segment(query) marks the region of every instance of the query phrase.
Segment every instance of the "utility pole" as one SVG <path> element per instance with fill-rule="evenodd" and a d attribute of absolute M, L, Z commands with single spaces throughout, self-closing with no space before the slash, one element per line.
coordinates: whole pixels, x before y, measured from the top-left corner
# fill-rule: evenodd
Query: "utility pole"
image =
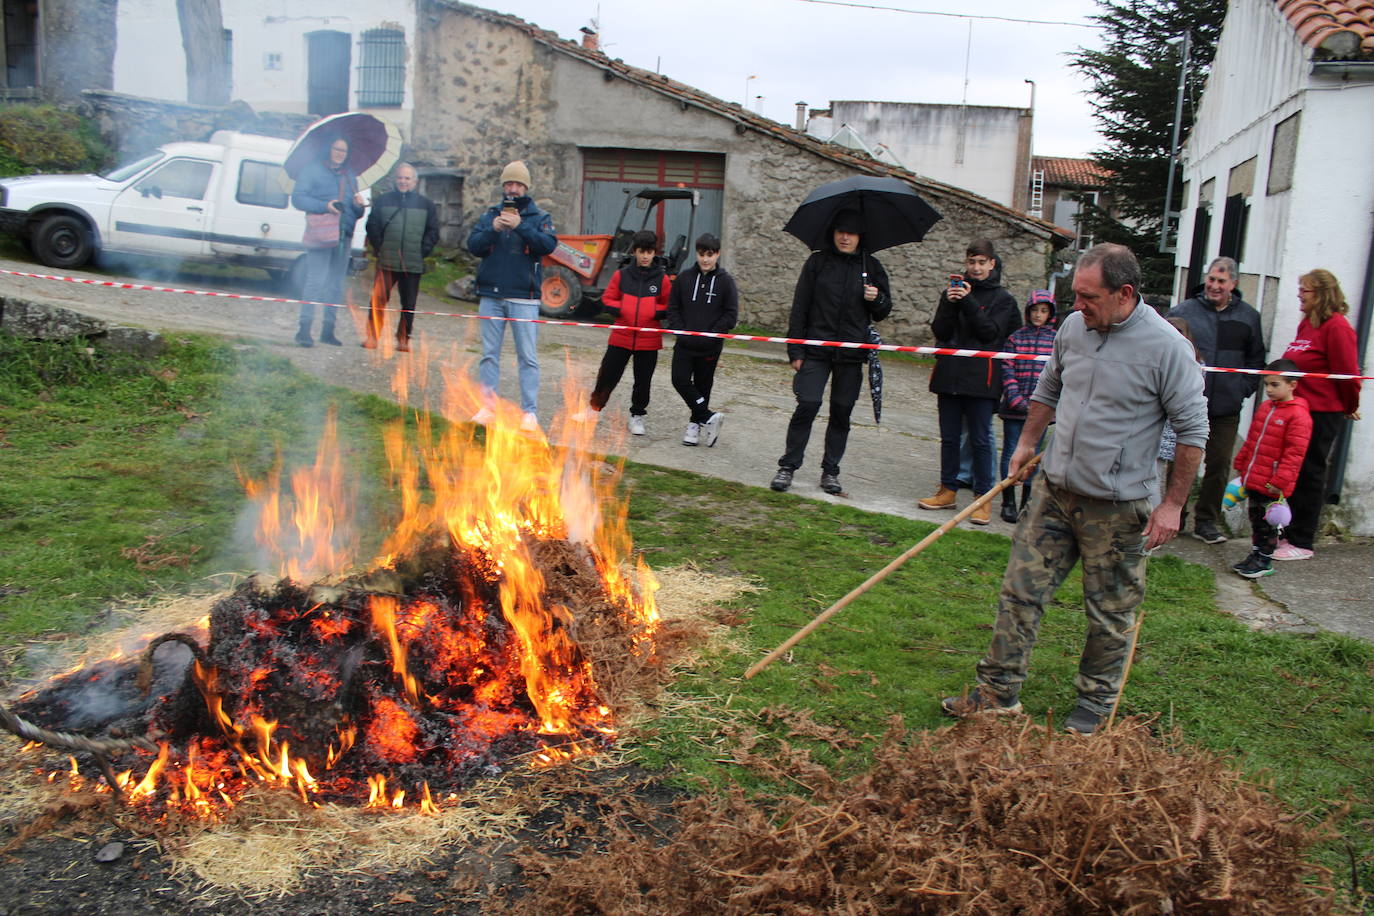
<path fill-rule="evenodd" d="M 1168 40 L 1167 44 L 1174 46 L 1181 42 L 1181 63 L 1176 98 L 1165 201 L 1158 248 L 1159 252 L 1166 253 L 1175 250 L 1168 245 L 1170 219 L 1172 215 L 1173 191 L 1178 157 L 1183 105 L 1190 52 L 1190 33 L 1185 31 L 1182 35 Z"/>

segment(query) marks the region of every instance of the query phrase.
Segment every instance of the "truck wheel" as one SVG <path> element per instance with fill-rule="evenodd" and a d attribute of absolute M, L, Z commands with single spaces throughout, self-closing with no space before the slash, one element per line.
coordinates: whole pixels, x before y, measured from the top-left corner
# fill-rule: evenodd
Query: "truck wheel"
<path fill-rule="evenodd" d="M 547 268 L 541 286 L 541 294 L 540 311 L 541 315 L 548 318 L 563 319 L 571 317 L 576 313 L 578 305 L 582 297 L 582 288 L 574 274 L 566 268 L 560 266 Z"/>
<path fill-rule="evenodd" d="M 54 214 L 43 219 L 31 235 L 33 252 L 40 262 L 49 267 L 70 269 L 78 267 L 90 260 L 95 248 L 89 227 L 81 218 L 68 214 Z"/>

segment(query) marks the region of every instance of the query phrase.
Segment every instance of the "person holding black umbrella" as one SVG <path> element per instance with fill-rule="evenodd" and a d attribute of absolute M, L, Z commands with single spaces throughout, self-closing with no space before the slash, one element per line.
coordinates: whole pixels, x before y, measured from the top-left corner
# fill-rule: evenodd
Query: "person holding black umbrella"
<path fill-rule="evenodd" d="M 887 317 L 892 307 L 887 274 L 880 263 L 863 249 L 865 223 L 859 209 L 846 207 L 834 215 L 824 247 L 812 252 L 802 269 L 794 295 L 788 330 L 788 338 L 868 343 L 870 325 Z M 861 391 L 867 356 L 863 349 L 797 344 L 788 344 L 788 357 L 794 371 L 793 388 L 797 404 L 788 426 L 785 449 L 770 487 L 779 493 L 790 488 L 796 470 L 801 467 L 813 423 L 820 409 L 826 386 L 830 386 L 829 418 L 825 438 L 820 487 L 829 494 L 841 493 L 840 466 L 847 444 L 851 413 Z"/>
<path fill-rule="evenodd" d="M 332 138 L 322 158 L 305 166 L 296 180 L 291 198 L 292 205 L 307 214 L 307 228 L 302 241 L 305 248 L 305 276 L 299 313 L 299 327 L 295 339 L 298 346 L 310 347 L 314 344 L 311 335 L 316 301 L 324 304 L 320 342 L 335 346 L 342 345 L 334 331 L 349 260 L 349 252 L 356 222 L 365 212 L 367 203 L 359 188 L 357 172 L 350 164 L 350 142 L 341 135 Z"/>

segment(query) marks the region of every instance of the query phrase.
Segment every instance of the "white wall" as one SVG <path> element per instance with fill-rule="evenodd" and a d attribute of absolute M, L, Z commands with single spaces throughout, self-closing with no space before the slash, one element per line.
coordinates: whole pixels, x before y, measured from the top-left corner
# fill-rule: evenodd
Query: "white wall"
<path fill-rule="evenodd" d="M 402 107 L 372 109 L 394 122 L 408 135 L 411 112 L 416 21 L 415 0 L 235 0 L 222 4 L 224 27 L 233 33 L 232 87 L 229 98 L 246 102 L 257 111 L 307 112 L 307 72 L 306 33 L 327 29 L 349 33 L 353 39 L 350 105 L 356 107 L 356 73 L 359 35 L 379 26 L 403 30 L 409 50 L 404 101 Z M 135 95 L 177 101 L 187 101 L 185 59 L 174 0 L 119 0 L 117 27 L 118 41 L 114 69 L 114 91 Z M 280 53 L 281 70 L 266 70 L 266 55 Z"/>
<path fill-rule="evenodd" d="M 1292 339 L 1300 319 L 1296 294 L 1298 276 L 1319 266 L 1336 274 L 1351 306 L 1350 322 L 1356 324 L 1374 232 L 1374 172 L 1368 151 L 1374 147 L 1374 82 L 1350 82 L 1311 73 L 1309 54 L 1271 1 L 1237 0 L 1230 5 L 1215 63 L 1187 147 L 1184 171 L 1190 198 L 1184 201 L 1177 266 L 1186 267 L 1200 187 L 1210 179 L 1214 181 L 1212 220 L 1204 264 L 1217 252 L 1230 170 L 1254 157 L 1256 168 L 1245 245 L 1240 265 L 1242 274 L 1277 278 L 1276 290 L 1266 299 L 1262 279 L 1250 300 L 1263 314 L 1272 358 L 1277 358 Z M 1354 535 L 1374 535 L 1374 423 L 1356 423 L 1338 518 Z M 1266 192 L 1275 126 L 1296 112 L 1301 112 L 1291 189 L 1271 195 Z M 1364 383 L 1363 413 L 1374 413 L 1374 384 Z M 1363 374 L 1371 374 L 1374 359 L 1367 359 Z"/>
<path fill-rule="evenodd" d="M 823 137 L 815 130 L 808 131 L 826 140 L 844 124 L 859 134 L 871 150 L 885 143 L 896 161 L 917 174 L 968 190 L 1006 206 L 1012 206 L 1017 188 L 1027 179 L 1029 163 L 1017 161 L 1021 109 L 999 107 L 867 101 L 831 101 L 829 119 L 816 119 L 818 130 L 828 129 Z"/>

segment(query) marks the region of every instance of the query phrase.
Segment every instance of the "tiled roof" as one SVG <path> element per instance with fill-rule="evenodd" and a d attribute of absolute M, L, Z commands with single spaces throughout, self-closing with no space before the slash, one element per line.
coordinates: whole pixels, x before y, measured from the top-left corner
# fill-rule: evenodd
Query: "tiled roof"
<path fill-rule="evenodd" d="M 906 169 L 879 161 L 866 154 L 823 141 L 750 111 L 737 103 L 726 102 L 691 86 L 608 57 L 604 51 L 589 49 L 517 17 L 456 0 L 432 0 L 436 5 L 448 7 L 470 16 L 505 25 L 526 33 L 536 42 L 602 69 L 607 80 L 618 78 L 678 100 L 684 109 L 694 106 L 733 120 L 738 133 L 754 130 L 867 174 L 891 176 L 962 202 L 1045 238 L 1072 239 L 1074 234 L 1048 221 L 1005 206 L 968 190 L 918 175 Z"/>
<path fill-rule="evenodd" d="M 1104 186 L 1110 173 L 1090 159 L 1057 157 L 1032 157 L 1032 171 L 1044 171 L 1044 184 L 1052 186 L 1068 186 L 1086 188 L 1096 188 Z"/>
<path fill-rule="evenodd" d="M 1327 60 L 1374 60 L 1374 0 L 1276 0 L 1278 7 L 1305 46 L 1312 48 L 1316 57 Z"/>

